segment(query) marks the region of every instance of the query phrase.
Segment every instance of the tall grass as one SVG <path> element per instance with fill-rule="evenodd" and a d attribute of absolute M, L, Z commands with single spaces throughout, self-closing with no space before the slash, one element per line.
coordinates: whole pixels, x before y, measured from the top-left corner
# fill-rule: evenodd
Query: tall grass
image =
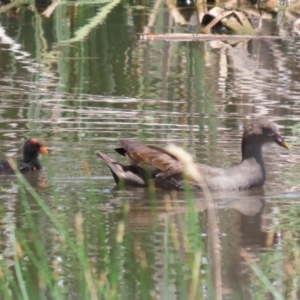
<path fill-rule="evenodd" d="M 0 262 L 0 292 L 2 299 L 159 299 L 223 299 L 225 290 L 222 278 L 222 264 L 220 240 L 220 230 L 217 220 L 217 214 L 213 199 L 208 195 L 204 201 L 207 212 L 207 221 L 209 225 L 208 239 L 203 238 L 201 224 L 199 217 L 199 206 L 202 207 L 191 189 L 187 188 L 184 195 L 185 203 L 179 206 L 176 192 L 167 192 L 160 198 L 150 189 L 151 206 L 143 207 L 138 213 L 126 196 L 126 191 L 118 193 L 120 207 L 102 208 L 92 213 L 79 209 L 72 214 L 59 209 L 59 195 L 55 182 L 51 178 L 51 167 L 48 171 L 52 201 L 39 195 L 38 190 L 34 189 L 21 174 L 17 173 L 20 204 L 18 217 L 23 220 L 11 223 L 9 236 L 6 241 L 11 249 L 10 255 L 3 256 Z M 295 253 L 290 259 L 271 252 L 258 255 L 259 263 L 246 251 L 242 249 L 241 255 L 252 278 L 249 288 L 252 299 L 265 299 L 265 295 L 271 294 L 274 299 L 285 299 L 284 295 L 297 295 L 295 276 L 297 269 L 296 263 L 299 257 Z M 290 276 L 285 276 L 279 281 L 282 291 L 278 289 L 279 280 L 274 286 L 274 272 L 270 273 L 267 267 L 284 258 L 294 279 Z M 101 200 L 93 188 L 93 183 L 86 168 L 87 203 L 100 204 Z M 155 232 L 151 246 L 145 242 L 155 225 Z M 232 290 L 232 299 L 239 299 L 242 295 Z M 32 207 L 32 201 L 40 208 L 38 214 Z M 286 286 L 282 285 L 285 278 L 289 280 Z M 293 246 L 294 252 L 298 249 L 294 242 Z M 39 218 L 44 222 L 38 223 Z"/>
<path fill-rule="evenodd" d="M 55 204 L 59 203 L 59 196 L 53 180 L 49 179 L 53 191 L 51 195 L 54 199 L 50 204 L 49 199 L 43 199 L 21 174 L 17 173 L 22 220 L 23 226 L 19 227 L 12 222 L 10 240 L 12 252 L 12 258 L 1 260 L 0 285 L 0 291 L 3 299 L 117 299 L 136 295 L 141 299 L 173 299 L 178 293 L 182 299 L 198 299 L 202 292 L 200 285 L 201 256 L 205 252 L 196 211 L 193 207 L 193 202 L 189 200 L 189 207 L 188 212 L 175 218 L 171 215 L 166 214 L 162 252 L 154 253 L 145 248 L 142 234 L 135 235 L 130 232 L 128 216 L 130 212 L 130 205 L 123 194 L 122 198 L 122 209 L 109 214 L 100 210 L 96 212 L 97 216 L 92 219 L 97 223 L 92 224 L 97 233 L 92 236 L 98 240 L 92 246 L 96 245 L 100 248 L 95 250 L 99 257 L 90 254 L 90 237 L 87 233 L 90 224 L 83 212 L 79 211 L 73 215 L 73 221 L 66 219 L 64 211 L 60 213 Z M 48 238 L 49 231 L 40 229 L 37 222 L 36 211 L 30 209 L 33 200 L 40 208 L 39 216 L 53 231 L 53 238 Z M 157 213 L 156 200 L 152 193 L 152 203 L 150 209 L 154 221 Z M 172 200 L 167 197 L 163 200 L 166 204 L 165 212 L 172 208 Z M 107 229 L 107 217 L 115 219 L 113 227 Z M 95 202 L 95 196 L 93 192 L 85 196 Z M 87 186 L 93 185 L 87 175 Z M 154 265 L 161 264 L 161 270 Z M 175 277 L 172 270 L 176 270 Z"/>

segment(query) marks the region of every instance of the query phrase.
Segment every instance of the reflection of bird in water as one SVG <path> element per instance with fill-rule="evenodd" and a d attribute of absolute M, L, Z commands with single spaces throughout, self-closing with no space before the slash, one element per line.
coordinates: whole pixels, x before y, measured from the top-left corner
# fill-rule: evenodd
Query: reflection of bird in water
<path fill-rule="evenodd" d="M 132 225 L 135 230 L 143 230 L 143 228 L 153 225 L 153 221 L 160 223 L 166 219 L 189 213 L 192 205 L 193 212 L 202 213 L 209 209 L 211 204 L 205 201 L 202 193 L 191 194 L 192 204 L 188 203 L 185 192 L 175 191 L 166 191 L 161 189 L 151 190 L 133 187 L 128 187 L 124 190 L 117 190 L 113 192 L 113 196 L 110 202 L 114 207 L 123 207 L 124 203 L 124 199 L 126 199 L 126 209 L 128 212 L 128 222 L 130 227 Z M 215 209 L 219 211 L 229 210 L 233 210 L 245 216 L 253 217 L 262 211 L 264 201 L 261 199 L 262 189 L 258 190 L 250 190 L 237 192 L 213 192 L 211 195 L 213 200 Z M 120 216 L 123 216 L 123 211 Z"/>
<path fill-rule="evenodd" d="M 188 173 L 184 173 L 184 163 L 177 158 L 176 153 L 172 153 L 165 149 L 160 148 L 156 146 L 147 146 L 128 139 L 120 139 L 121 147 L 114 149 L 120 154 L 126 157 L 129 161 L 130 165 L 123 165 L 119 163 L 105 154 L 98 151 L 97 155 L 104 160 L 110 169 L 117 184 L 123 184 L 131 186 L 138 186 L 143 187 L 151 185 L 153 181 L 155 186 L 166 189 L 184 189 L 186 182 L 184 178 L 184 174 L 189 181 L 194 188 L 199 189 L 199 184 L 189 177 Z M 289 149 L 283 138 L 278 133 L 274 124 L 264 119 L 258 119 L 245 128 L 241 144 L 242 152 L 242 162 L 234 166 L 223 169 L 201 164 L 195 164 L 197 170 L 202 176 L 205 184 L 211 191 L 242 190 L 262 186 L 265 181 L 265 170 L 262 152 L 262 147 L 264 144 L 274 142 L 283 147 Z"/>
<path fill-rule="evenodd" d="M 194 261 L 195 242 L 200 248 L 202 261 L 200 268 L 205 268 L 207 263 L 212 273 L 215 269 L 216 255 L 212 256 L 217 250 L 222 267 L 218 270 L 221 274 L 224 289 L 232 290 L 241 275 L 241 268 L 245 268 L 245 264 L 240 263 L 241 259 L 238 252 L 246 245 L 249 252 L 253 247 L 262 246 L 259 242 L 266 234 L 260 231 L 261 215 L 264 205 L 261 195 L 261 190 L 250 191 L 212 193 L 213 203 L 207 203 L 200 193 L 193 194 L 192 202 L 187 201 L 185 192 L 155 190 L 155 192 L 144 189 L 131 187 L 123 191 L 116 191 L 113 195 L 114 207 L 118 202 L 122 207 L 127 207 L 126 221 L 128 234 L 134 241 L 134 253 L 145 252 L 139 257 L 148 259 L 152 256 L 151 267 L 154 271 L 154 277 L 156 281 L 156 289 L 160 290 L 160 284 L 163 280 L 163 270 L 168 256 L 175 257 L 179 265 L 186 265 L 187 261 Z M 218 226 L 218 230 L 213 229 L 209 215 L 210 205 L 214 205 Z M 213 244 L 214 236 L 220 240 L 220 247 L 216 248 Z M 124 221 L 124 209 L 117 218 Z M 176 273 L 174 265 L 168 266 Z M 124 199 L 126 199 L 126 205 L 124 206 Z"/>

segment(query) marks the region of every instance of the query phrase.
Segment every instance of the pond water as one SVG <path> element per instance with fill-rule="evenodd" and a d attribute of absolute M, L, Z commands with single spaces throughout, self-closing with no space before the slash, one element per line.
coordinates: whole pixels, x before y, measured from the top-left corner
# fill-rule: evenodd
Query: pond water
<path fill-rule="evenodd" d="M 241 253 L 245 249 L 253 261 L 258 260 L 265 276 L 282 295 L 290 291 L 296 295 L 299 289 L 288 284 L 291 274 L 299 276 L 297 269 L 298 256 L 289 257 L 290 251 L 299 249 L 297 223 L 289 222 L 298 218 L 300 186 L 298 163 L 300 159 L 299 133 L 300 91 L 300 39 L 288 36 L 275 39 L 243 39 L 239 41 L 186 41 L 140 40 L 138 33 L 188 32 L 197 28 L 188 23 L 182 27 L 175 21 L 172 9 L 162 1 L 116 1 L 84 4 L 71 1 L 61 3 L 49 19 L 27 8 L 22 8 L 17 17 L 0 14 L 0 156 L 20 157 L 22 145 L 26 138 L 33 136 L 43 141 L 49 153 L 42 157 L 43 171 L 25 177 L 61 223 L 71 230 L 78 215 L 82 218 L 87 254 L 96 274 L 109 276 L 103 256 L 120 261 L 117 293 L 110 299 L 185 299 L 181 291 L 189 287 L 192 280 L 181 269 L 180 262 L 185 261 L 195 254 L 186 244 L 184 230 L 189 230 L 191 213 L 184 193 L 138 189 L 117 190 L 109 169 L 94 155 L 97 149 L 124 162 L 113 150 L 119 145 L 119 138 L 134 138 L 146 143 L 164 147 L 171 142 L 182 146 L 190 152 L 198 162 L 221 167 L 240 162 L 240 142 L 244 126 L 252 119 L 263 116 L 275 122 L 290 146 L 290 152 L 273 144 L 263 148 L 268 178 L 263 189 L 219 195 L 213 195 L 215 206 L 213 211 L 201 193 L 191 195 L 199 231 L 190 233 L 201 237 L 204 251 L 199 264 L 199 281 L 196 295 L 209 299 L 213 290 L 218 296 L 214 299 L 260 299 L 273 299 L 269 289 L 262 291 L 259 278 Z M 14 227 L 27 238 L 31 229 L 26 216 L 29 210 L 32 215 L 34 227 L 38 229 L 47 262 L 58 272 L 58 284 L 64 287 L 69 299 L 83 299 L 71 274 L 75 271 L 56 227 L 29 191 L 22 189 L 15 176 L 0 176 L 1 217 L 1 259 L 13 269 L 13 250 L 11 239 Z M 281 29 L 276 19 L 262 19 L 264 34 L 273 34 Z M 115 235 L 125 221 L 125 237 L 120 251 Z M 28 269 L 34 286 L 41 288 L 36 269 L 28 264 Z M 139 266 L 146 259 L 148 267 L 144 277 L 139 272 Z M 31 290 L 37 299 L 46 299 L 48 295 Z M 21 199 L 26 194 L 27 208 Z M 206 276 L 211 275 L 211 287 Z M 292 241 L 294 248 L 287 249 Z M 98 226 L 104 226 L 104 233 Z"/>

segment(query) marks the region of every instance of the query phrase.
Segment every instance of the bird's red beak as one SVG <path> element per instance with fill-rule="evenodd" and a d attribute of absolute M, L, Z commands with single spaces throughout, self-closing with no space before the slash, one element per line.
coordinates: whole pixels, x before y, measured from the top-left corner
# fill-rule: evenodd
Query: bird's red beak
<path fill-rule="evenodd" d="M 42 154 L 47 154 L 48 152 L 46 148 L 47 147 L 41 146 L 39 152 Z"/>

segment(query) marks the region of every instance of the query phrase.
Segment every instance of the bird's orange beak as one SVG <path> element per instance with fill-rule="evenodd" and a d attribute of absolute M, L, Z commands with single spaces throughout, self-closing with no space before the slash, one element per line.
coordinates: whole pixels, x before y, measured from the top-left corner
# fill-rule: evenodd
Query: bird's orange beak
<path fill-rule="evenodd" d="M 42 154 L 47 154 L 48 152 L 46 148 L 47 147 L 41 146 L 39 152 Z"/>

